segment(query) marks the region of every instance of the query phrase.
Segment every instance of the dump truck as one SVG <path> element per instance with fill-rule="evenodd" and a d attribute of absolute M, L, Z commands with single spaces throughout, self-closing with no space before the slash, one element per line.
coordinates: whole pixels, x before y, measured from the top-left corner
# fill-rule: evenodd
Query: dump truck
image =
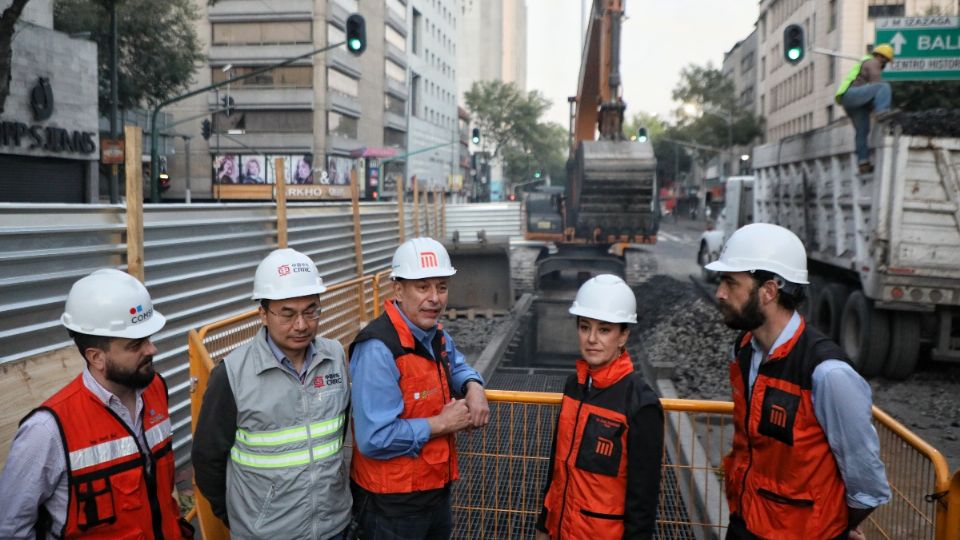
<path fill-rule="evenodd" d="M 929 136 L 931 124 L 904 114 L 874 128 L 871 139 L 874 172 L 860 175 L 853 152 L 854 131 L 847 120 L 755 148 L 753 154 L 755 181 L 728 184 L 728 201 L 753 200 L 753 205 L 729 204 L 723 211 L 727 223 L 740 223 L 743 211 L 753 212 L 752 221 L 778 224 L 792 230 L 806 245 L 811 282 L 805 311 L 809 320 L 839 343 L 865 377 L 880 374 L 893 379 L 905 378 L 914 371 L 922 348 L 929 349 L 932 360 L 960 362 L 960 138 L 940 134 Z M 749 190 L 730 198 L 730 189 Z"/>

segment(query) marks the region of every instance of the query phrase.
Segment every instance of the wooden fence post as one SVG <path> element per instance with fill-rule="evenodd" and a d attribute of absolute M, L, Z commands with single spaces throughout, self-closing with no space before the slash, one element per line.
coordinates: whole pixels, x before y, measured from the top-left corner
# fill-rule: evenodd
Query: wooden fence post
<path fill-rule="evenodd" d="M 357 276 L 362 278 L 364 274 L 364 270 L 361 227 L 359 203 L 359 194 L 358 175 L 356 170 L 351 170 L 351 192 L 354 238 L 355 261 Z M 364 284 L 361 280 L 357 287 L 359 307 L 359 318 L 361 326 L 367 321 L 366 312 Z"/>
<path fill-rule="evenodd" d="M 141 161 L 142 149 L 142 131 L 140 127 L 128 125 L 124 127 L 125 161 L 126 219 L 127 272 L 143 282 L 145 278 L 144 265 L 144 227 L 142 165 Z M 159 163 L 151 163 L 151 167 L 159 167 Z"/>
<path fill-rule="evenodd" d="M 405 240 L 405 211 L 404 207 L 405 203 L 404 194 L 404 179 L 401 174 L 398 179 L 398 195 L 397 199 L 398 211 L 399 243 L 403 243 Z"/>
<path fill-rule="evenodd" d="M 276 158 L 274 162 L 275 189 L 276 193 L 277 209 L 277 225 L 278 247 L 283 248 L 288 247 L 287 213 L 286 200 L 285 158 Z"/>

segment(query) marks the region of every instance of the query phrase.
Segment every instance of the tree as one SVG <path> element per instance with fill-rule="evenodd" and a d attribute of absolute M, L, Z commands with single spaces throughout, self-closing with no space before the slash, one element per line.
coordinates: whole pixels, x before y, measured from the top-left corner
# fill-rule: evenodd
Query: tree
<path fill-rule="evenodd" d="M 8 97 L 11 78 L 12 58 L 12 44 L 14 36 L 15 26 L 21 15 L 24 8 L 29 0 L 13 0 L 10 6 L 5 9 L 0 19 L 0 113 L 4 113 L 6 97 Z"/>
<path fill-rule="evenodd" d="M 522 92 L 515 83 L 507 83 L 497 80 L 475 82 L 465 94 L 466 105 L 470 112 L 473 126 L 481 129 L 481 147 L 493 157 L 501 156 L 505 148 L 511 146 L 524 150 L 530 149 L 534 137 L 538 129 L 538 120 L 551 104 L 538 91 Z"/>
<path fill-rule="evenodd" d="M 673 99 L 683 104 L 678 111 L 677 135 L 681 138 L 724 149 L 729 145 L 730 134 L 728 123 L 732 124 L 732 145 L 748 145 L 762 133 L 761 120 L 748 109 L 738 104 L 733 82 L 708 62 L 706 66 L 689 65 L 682 70 L 680 80 L 672 93 Z M 693 107 L 697 112 L 692 115 L 685 108 Z"/>
<path fill-rule="evenodd" d="M 193 24 L 200 16 L 192 0 L 118 0 L 119 82 L 119 107 L 127 108 L 154 104 L 187 90 L 197 66 L 205 59 Z M 109 109 L 110 91 L 109 62 L 110 26 L 109 10 L 113 0 L 54 0 L 54 25 L 57 30 L 68 33 L 91 32 L 91 38 L 98 43 L 99 104 L 101 113 Z"/>
<path fill-rule="evenodd" d="M 549 175 L 553 185 L 564 184 L 566 180 L 567 138 L 567 129 L 559 124 L 552 123 L 538 123 L 530 137 L 505 147 L 503 155 L 507 165 L 506 170 L 506 175 L 514 184 L 533 180 L 533 174 L 539 170 L 545 175 Z"/>

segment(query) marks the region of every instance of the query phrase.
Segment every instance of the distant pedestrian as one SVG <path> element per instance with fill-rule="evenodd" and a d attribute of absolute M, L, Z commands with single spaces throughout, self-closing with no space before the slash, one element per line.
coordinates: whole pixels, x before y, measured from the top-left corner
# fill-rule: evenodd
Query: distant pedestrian
<path fill-rule="evenodd" d="M 855 150 L 860 174 L 873 172 L 873 166 L 870 161 L 868 141 L 870 130 L 870 114 L 872 110 L 879 121 L 887 115 L 891 105 L 892 93 L 890 84 L 882 81 L 882 71 L 894 58 L 894 49 L 886 43 L 875 46 L 871 55 L 866 56 L 850 70 L 836 92 L 835 101 L 842 106 L 850 118 L 855 130 Z"/>

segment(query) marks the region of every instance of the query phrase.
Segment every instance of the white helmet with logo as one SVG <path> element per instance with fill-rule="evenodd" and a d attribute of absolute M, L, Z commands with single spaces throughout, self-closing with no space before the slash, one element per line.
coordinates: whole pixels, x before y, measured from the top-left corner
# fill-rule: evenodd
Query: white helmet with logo
<path fill-rule="evenodd" d="M 807 259 L 803 243 L 793 232 L 780 226 L 766 223 L 755 223 L 743 227 L 734 232 L 726 243 L 718 260 L 706 265 L 705 269 L 717 272 L 747 272 L 759 270 L 771 272 L 792 283 L 802 285 L 808 284 Z"/>
<path fill-rule="evenodd" d="M 95 336 L 140 339 L 150 336 L 162 329 L 166 321 L 160 313 L 154 310 L 152 300 L 145 286 L 136 278 L 124 272 L 114 269 L 101 269 L 75 282 L 71 288 L 66 301 L 65 310 L 60 319 L 63 326 L 75 332 Z"/>
<path fill-rule="evenodd" d="M 611 323 L 637 323 L 636 304 L 636 298 L 631 288 L 620 278 L 614 275 L 602 274 L 594 277 L 587 281 L 581 286 L 569 311 L 573 315 L 585 317 Z"/>
<path fill-rule="evenodd" d="M 447 251 L 441 243 L 431 238 L 425 237 L 418 237 L 406 241 L 397 248 L 392 259 L 391 279 L 420 279 L 438 277 L 448 277 L 456 274 L 456 269 L 452 267 L 451 260 Z"/>
<path fill-rule="evenodd" d="M 326 289 L 315 264 L 309 257 L 295 250 L 288 248 L 282 248 L 273 251 L 258 265 L 254 279 L 253 300 L 281 300 L 323 293 Z"/>

